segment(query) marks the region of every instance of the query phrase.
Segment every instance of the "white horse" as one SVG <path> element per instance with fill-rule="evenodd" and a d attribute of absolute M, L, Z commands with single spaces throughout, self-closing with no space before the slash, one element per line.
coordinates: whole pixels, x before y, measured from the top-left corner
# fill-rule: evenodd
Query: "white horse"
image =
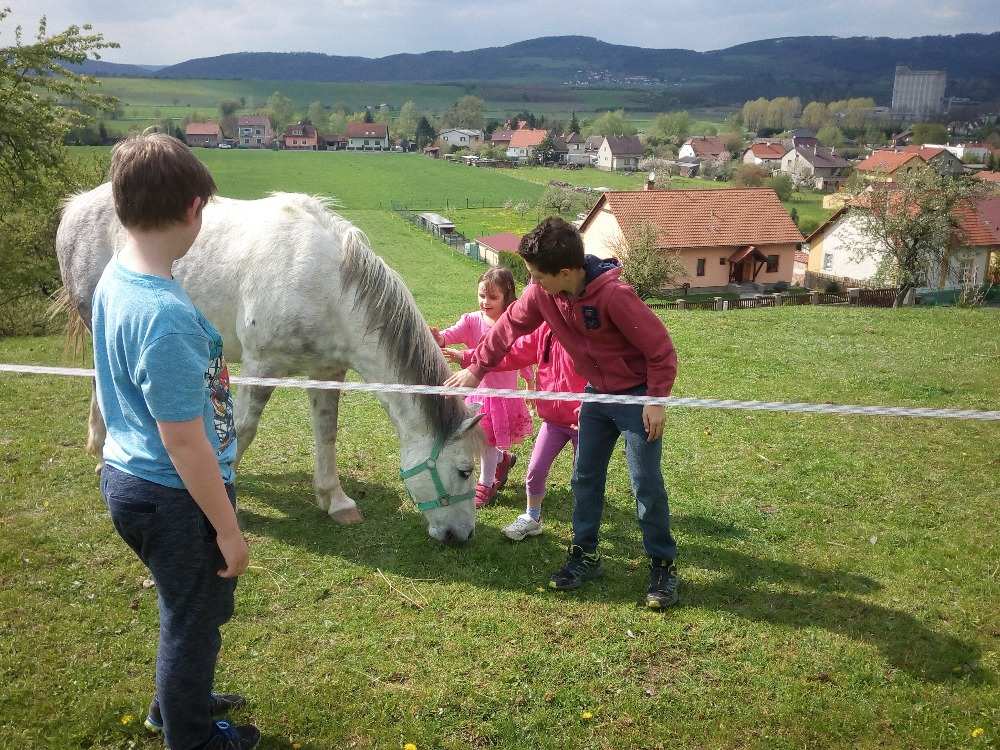
<path fill-rule="evenodd" d="M 242 375 L 279 378 L 302 372 L 312 379 L 343 380 L 349 367 L 369 381 L 438 385 L 449 375 L 448 367 L 404 283 L 370 249 L 362 232 L 331 210 L 329 201 L 298 194 L 277 193 L 265 199 L 250 201 L 215 198 L 205 207 L 201 232 L 189 253 L 172 268 L 194 303 L 223 335 L 227 360 L 242 362 Z M 459 398 L 377 393 L 399 435 L 404 484 L 427 519 L 429 534 L 440 542 L 466 541 L 474 532 L 475 512 L 471 497 L 481 432 Z M 68 200 L 58 229 L 57 248 L 67 306 L 89 330 L 93 292 L 107 262 L 123 245 L 126 235 L 115 213 L 110 183 Z M 317 502 L 337 523 L 357 523 L 363 518 L 354 501 L 343 492 L 336 465 L 338 390 L 309 389 L 315 445 L 314 484 Z M 254 438 L 262 412 L 274 388 L 241 385 L 235 403 L 239 461 Z M 87 450 L 100 458 L 107 432 L 96 399 L 92 396 Z"/>

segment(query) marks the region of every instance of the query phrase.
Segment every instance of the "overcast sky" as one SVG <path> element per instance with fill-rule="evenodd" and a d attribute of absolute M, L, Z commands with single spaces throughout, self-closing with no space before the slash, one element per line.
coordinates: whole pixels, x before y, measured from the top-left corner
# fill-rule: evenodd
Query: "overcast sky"
<path fill-rule="evenodd" d="M 171 64 L 194 58 L 243 51 L 306 51 L 371 57 L 432 50 L 464 50 L 503 45 L 540 36 L 575 34 L 597 37 L 607 42 L 657 48 L 716 49 L 759 39 L 797 35 L 878 36 L 902 37 L 1000 30 L 999 0 L 838 0 L 831 2 L 792 0 L 677 0 L 668 3 L 645 0 L 573 0 L 559 3 L 534 0 L 321 0 L 278 3 L 256 0 L 158 0 L 0 0 L 0 6 L 10 5 L 14 16 L 1 26 L 0 46 L 11 44 L 11 20 L 33 30 L 39 16 L 45 14 L 53 31 L 71 24 L 91 23 L 98 32 L 121 44 L 121 50 L 109 50 L 104 60 L 141 64 Z"/>

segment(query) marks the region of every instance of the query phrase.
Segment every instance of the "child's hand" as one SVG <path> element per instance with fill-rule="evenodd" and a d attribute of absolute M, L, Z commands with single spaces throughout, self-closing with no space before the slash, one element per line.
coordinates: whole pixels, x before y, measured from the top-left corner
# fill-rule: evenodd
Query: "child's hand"
<path fill-rule="evenodd" d="M 482 381 L 466 369 L 462 369 L 450 376 L 443 384 L 445 387 L 463 387 L 476 388 Z"/>
<path fill-rule="evenodd" d="M 245 572 L 249 563 L 249 550 L 245 539 L 237 527 L 235 532 L 217 535 L 217 543 L 227 565 L 225 569 L 218 571 L 219 576 L 225 578 L 233 578 L 237 577 Z"/>
<path fill-rule="evenodd" d="M 438 327 L 430 326 L 430 331 L 432 336 L 436 343 L 440 347 L 444 347 L 445 343 Z"/>
<path fill-rule="evenodd" d="M 647 432 L 647 442 L 654 442 L 662 437 L 665 418 L 665 406 L 653 404 L 648 404 L 643 407 L 642 416 L 644 426 Z"/>
<path fill-rule="evenodd" d="M 462 350 L 451 348 L 443 348 L 442 351 L 445 357 L 450 361 L 461 365 L 462 361 Z"/>

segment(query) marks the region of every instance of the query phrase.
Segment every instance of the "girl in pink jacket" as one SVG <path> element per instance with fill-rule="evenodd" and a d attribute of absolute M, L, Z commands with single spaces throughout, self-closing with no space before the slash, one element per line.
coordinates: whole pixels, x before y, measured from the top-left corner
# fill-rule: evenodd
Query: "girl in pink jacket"
<path fill-rule="evenodd" d="M 554 461 L 569 441 L 576 451 L 580 402 L 576 400 L 536 400 L 535 405 L 538 415 L 543 421 L 534 445 L 526 476 L 527 506 L 525 512 L 503 530 L 504 535 L 516 542 L 541 533 L 541 510 L 548 476 Z M 539 390 L 572 393 L 582 393 L 588 381 L 576 372 L 571 358 L 555 337 L 550 327 L 544 323 L 532 333 L 517 340 L 495 372 L 520 370 L 537 366 L 534 389 Z M 473 350 L 446 350 L 446 356 L 466 367 L 472 362 Z"/>
<path fill-rule="evenodd" d="M 481 404 L 483 417 L 480 423 L 487 439 L 481 458 L 481 474 L 476 487 L 475 504 L 479 509 L 492 501 L 505 485 L 510 471 L 516 461 L 516 456 L 507 449 L 520 442 L 533 431 L 532 418 L 523 399 L 512 399 L 473 395 L 466 398 L 466 403 Z M 513 274 L 506 268 L 492 268 L 481 276 L 478 286 L 479 311 L 464 314 L 456 324 L 442 331 L 432 327 L 431 331 L 440 347 L 460 343 L 468 347 L 465 351 L 471 353 L 516 297 Z M 484 378 L 480 385 L 491 388 L 517 388 L 519 373 L 515 370 L 491 373 Z M 525 380 L 530 382 L 532 374 L 530 367 L 525 370 Z M 461 350 L 450 350 L 461 356 Z"/>

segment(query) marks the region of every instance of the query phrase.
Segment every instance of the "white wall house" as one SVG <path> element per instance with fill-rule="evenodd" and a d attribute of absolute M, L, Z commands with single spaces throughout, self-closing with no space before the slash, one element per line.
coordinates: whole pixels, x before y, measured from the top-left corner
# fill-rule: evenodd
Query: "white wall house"
<path fill-rule="evenodd" d="M 482 143 L 484 139 L 484 133 L 480 130 L 451 128 L 444 130 L 439 133 L 439 139 L 442 145 L 453 146 L 463 148 L 468 148 L 474 145 Z"/>

